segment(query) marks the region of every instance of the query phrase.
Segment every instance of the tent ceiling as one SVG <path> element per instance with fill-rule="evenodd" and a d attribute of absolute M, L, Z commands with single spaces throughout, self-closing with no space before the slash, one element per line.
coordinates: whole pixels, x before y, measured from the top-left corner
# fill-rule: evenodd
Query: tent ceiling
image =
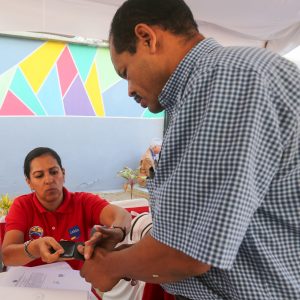
<path fill-rule="evenodd" d="M 243 45 L 266 46 L 275 51 L 284 53 L 292 49 L 300 44 L 300 0 L 254 0 L 250 1 L 242 0 L 185 0 L 191 8 L 199 26 L 199 30 L 205 35 L 214 37 L 222 43 L 226 45 Z M 120 6 L 125 0 L 81 0 L 84 1 L 95 2 L 115 6 Z"/>

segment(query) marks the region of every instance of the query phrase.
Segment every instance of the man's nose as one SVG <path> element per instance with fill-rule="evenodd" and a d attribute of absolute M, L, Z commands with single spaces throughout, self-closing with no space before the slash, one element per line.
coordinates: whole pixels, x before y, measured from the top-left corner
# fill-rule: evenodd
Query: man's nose
<path fill-rule="evenodd" d="M 134 97 L 135 93 L 136 94 L 132 87 L 131 86 L 130 82 L 128 82 L 128 96 L 130 97 Z"/>

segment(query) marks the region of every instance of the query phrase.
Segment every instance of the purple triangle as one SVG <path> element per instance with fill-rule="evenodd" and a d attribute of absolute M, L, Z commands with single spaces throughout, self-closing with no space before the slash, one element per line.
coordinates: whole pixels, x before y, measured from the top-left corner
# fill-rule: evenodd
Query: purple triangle
<path fill-rule="evenodd" d="M 85 89 L 79 76 L 77 76 L 73 83 L 70 87 L 68 91 L 65 95 L 64 100 L 65 114 L 67 115 L 88 116 L 95 116 L 95 113 L 91 105 L 90 101 L 88 97 Z"/>

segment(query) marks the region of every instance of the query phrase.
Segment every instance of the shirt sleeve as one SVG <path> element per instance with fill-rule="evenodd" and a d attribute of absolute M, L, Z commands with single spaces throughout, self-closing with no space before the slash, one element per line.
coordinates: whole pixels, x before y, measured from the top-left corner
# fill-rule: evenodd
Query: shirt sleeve
<path fill-rule="evenodd" d="M 13 203 L 9 210 L 8 214 L 5 219 L 6 227 L 5 225 L 5 230 L 6 232 L 12 230 L 19 230 L 25 233 L 28 227 L 27 221 L 29 216 L 27 208 L 22 205 L 22 201 L 20 201 L 20 198 L 16 198 L 13 202 Z M 28 202 L 30 201 L 28 198 Z"/>
<path fill-rule="evenodd" d="M 279 165 L 283 147 L 277 111 L 272 104 L 268 84 L 254 71 L 218 69 L 209 71 L 196 82 L 185 96 L 181 107 L 165 139 L 165 150 L 161 157 L 159 168 L 159 172 L 168 179 L 161 185 L 160 173 L 151 185 L 157 185 L 153 195 L 154 208 L 152 237 L 198 260 L 216 267 L 227 269 L 231 268 L 251 220 L 264 198 Z M 177 141 L 180 132 L 181 141 Z"/>
<path fill-rule="evenodd" d="M 101 198 L 97 195 L 89 193 L 82 193 L 81 197 L 83 198 L 84 207 L 86 218 L 87 216 L 87 221 L 90 227 L 91 227 L 96 224 L 100 223 L 99 217 L 103 208 L 107 206 L 109 202 Z"/>

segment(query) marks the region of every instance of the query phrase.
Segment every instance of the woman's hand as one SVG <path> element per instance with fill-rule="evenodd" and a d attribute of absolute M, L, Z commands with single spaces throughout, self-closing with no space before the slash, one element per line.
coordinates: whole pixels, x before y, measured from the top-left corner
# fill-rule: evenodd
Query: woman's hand
<path fill-rule="evenodd" d="M 54 238 L 46 236 L 32 241 L 29 246 L 28 250 L 32 255 L 36 257 L 40 257 L 43 262 L 50 263 L 61 260 L 60 257 L 61 254 L 64 253 L 64 249 L 61 246 Z M 53 251 L 54 248 L 54 253 Z"/>

